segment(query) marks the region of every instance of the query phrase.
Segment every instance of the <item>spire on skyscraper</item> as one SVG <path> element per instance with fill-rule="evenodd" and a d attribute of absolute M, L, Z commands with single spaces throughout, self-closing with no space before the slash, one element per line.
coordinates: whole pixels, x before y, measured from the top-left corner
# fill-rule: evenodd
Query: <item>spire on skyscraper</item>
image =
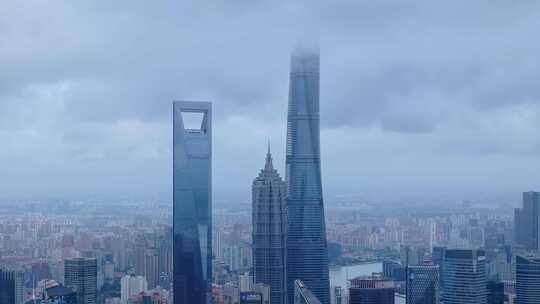
<path fill-rule="evenodd" d="M 255 283 L 261 283 L 270 285 L 271 301 L 272 304 L 287 304 L 286 295 L 287 290 L 286 279 L 286 224 L 287 226 L 285 201 L 286 191 L 286 184 L 273 167 L 269 142 L 265 165 L 253 182 L 252 191 L 252 221 L 253 227 L 252 234 L 253 246 L 253 265 L 254 279 Z"/>
<path fill-rule="evenodd" d="M 274 170 L 273 165 L 272 158 L 270 150 L 270 142 L 268 142 L 268 149 L 266 157 L 265 169 L 263 169 L 267 172 L 270 172 Z"/>

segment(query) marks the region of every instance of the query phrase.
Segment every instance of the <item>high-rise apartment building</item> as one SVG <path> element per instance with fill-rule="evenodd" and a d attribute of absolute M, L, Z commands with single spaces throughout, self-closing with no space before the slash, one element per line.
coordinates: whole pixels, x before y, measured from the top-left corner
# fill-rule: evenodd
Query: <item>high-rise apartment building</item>
<path fill-rule="evenodd" d="M 523 193 L 523 207 L 516 209 L 514 214 L 515 218 L 514 220 L 515 224 L 515 235 L 516 243 L 529 250 L 537 250 L 540 248 L 539 244 L 540 240 L 539 235 L 540 195 L 540 192 L 535 192 L 532 191 Z"/>
<path fill-rule="evenodd" d="M 540 304 L 540 257 L 536 256 L 532 256 L 516 255 L 516 304 Z"/>
<path fill-rule="evenodd" d="M 317 297 L 312 292 L 302 281 L 298 280 L 297 279 L 294 283 L 294 299 L 293 304 L 321 304 L 321 303 Z"/>
<path fill-rule="evenodd" d="M 287 198 L 287 215 L 288 219 L 287 236 L 287 278 L 289 303 L 294 301 L 294 281 L 301 280 L 323 304 L 330 304 L 328 259 L 321 176 L 320 151 L 319 108 L 319 51 L 304 50 L 298 49 L 292 54 L 291 63 L 287 131 L 286 164 Z"/>
<path fill-rule="evenodd" d="M 286 184 L 281 178 L 273 166 L 270 148 L 268 148 L 265 166 L 253 183 L 252 190 L 252 219 L 253 261 L 254 281 L 257 283 L 263 283 L 271 286 L 271 304 L 285 304 L 286 302 L 286 236 L 286 226 L 287 224 L 285 198 L 286 192 Z"/>
<path fill-rule="evenodd" d="M 407 304 L 435 304 L 439 303 L 439 266 L 428 266 L 421 265 L 419 266 L 409 266 L 407 270 L 406 297 Z"/>
<path fill-rule="evenodd" d="M 444 268 L 443 279 L 444 283 L 442 295 L 443 303 L 448 304 L 487 304 L 485 252 L 483 250 L 461 249 L 446 249 L 444 259 Z"/>
<path fill-rule="evenodd" d="M 65 286 L 72 289 L 76 294 L 77 304 L 97 304 L 97 260 L 93 258 L 74 258 L 64 260 L 64 282 Z"/>
<path fill-rule="evenodd" d="M 159 274 L 160 276 L 159 267 L 159 254 L 157 250 L 152 248 L 146 250 L 145 259 L 145 275 L 149 288 L 152 289 L 156 287 L 159 283 Z"/>
<path fill-rule="evenodd" d="M 212 263 L 211 194 L 212 129 L 211 125 L 212 115 L 211 103 L 205 102 L 174 102 L 173 152 L 173 282 L 174 304 L 209 304 L 212 300 L 212 291 L 211 287 L 212 273 Z"/>
<path fill-rule="evenodd" d="M 121 278 L 121 304 L 128 304 L 129 299 L 143 292 L 146 292 L 148 288 L 147 281 L 144 277 L 140 276 L 135 276 L 127 275 Z"/>
<path fill-rule="evenodd" d="M 395 304 L 395 290 L 393 281 L 388 280 L 380 277 L 364 276 L 350 280 L 349 295 L 349 304 Z"/>

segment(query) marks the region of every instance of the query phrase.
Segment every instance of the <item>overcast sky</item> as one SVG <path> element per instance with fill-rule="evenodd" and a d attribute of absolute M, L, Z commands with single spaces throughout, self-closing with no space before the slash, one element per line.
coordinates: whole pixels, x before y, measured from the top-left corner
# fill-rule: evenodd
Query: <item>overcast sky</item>
<path fill-rule="evenodd" d="M 190 1 L 67 1 L 0 1 L 0 197 L 74 197 L 92 194 L 115 195 L 148 195 L 172 193 L 172 100 L 210 100 L 214 106 L 214 200 L 249 199 L 252 180 L 264 164 L 266 142 L 270 139 L 276 166 L 283 175 L 289 62 L 290 50 L 296 42 L 319 37 L 321 53 L 321 104 L 323 185 L 327 198 L 339 195 L 379 195 L 390 199 L 407 194 L 431 197 L 439 193 L 472 200 L 483 195 L 505 195 L 519 199 L 521 190 L 540 189 L 540 41 L 540 1 L 311 1 L 196 0 Z"/>

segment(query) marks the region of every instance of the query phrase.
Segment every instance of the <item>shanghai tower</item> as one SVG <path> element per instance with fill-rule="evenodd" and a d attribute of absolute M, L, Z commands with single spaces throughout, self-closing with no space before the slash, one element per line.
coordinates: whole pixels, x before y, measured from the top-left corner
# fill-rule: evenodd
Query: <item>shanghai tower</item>
<path fill-rule="evenodd" d="M 286 166 L 288 227 L 287 232 L 287 283 L 289 303 L 294 303 L 294 280 L 301 280 L 323 304 L 330 304 L 328 262 L 324 212 L 321 179 L 319 115 L 319 51 L 296 49 L 291 58 L 291 63 L 287 129 Z"/>

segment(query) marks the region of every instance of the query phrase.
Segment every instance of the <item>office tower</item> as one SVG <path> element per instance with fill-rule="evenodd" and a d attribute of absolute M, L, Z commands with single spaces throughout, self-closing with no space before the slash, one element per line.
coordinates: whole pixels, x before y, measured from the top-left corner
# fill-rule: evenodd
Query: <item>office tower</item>
<path fill-rule="evenodd" d="M 299 280 L 295 280 L 294 283 L 294 299 L 292 303 L 295 304 L 321 304 L 321 303 L 314 293 L 301 281 Z"/>
<path fill-rule="evenodd" d="M 525 239 L 526 233 L 524 230 L 524 226 L 522 214 L 522 208 L 515 208 L 514 211 L 514 241 L 516 245 L 521 246 L 526 243 Z"/>
<path fill-rule="evenodd" d="M 400 255 L 401 265 L 406 266 L 420 265 L 423 263 L 426 250 L 422 248 L 416 248 L 408 246 L 401 246 L 400 249 Z"/>
<path fill-rule="evenodd" d="M 18 271 L 13 270 L 9 270 L 0 268 L 0 303 L 7 303 L 22 304 L 23 300 L 23 273 Z"/>
<path fill-rule="evenodd" d="M 393 281 L 387 280 L 380 277 L 364 276 L 350 280 L 349 297 L 349 304 L 395 304 L 395 290 Z"/>
<path fill-rule="evenodd" d="M 495 255 L 490 259 L 489 266 L 488 279 L 496 281 L 514 281 L 514 266 L 512 262 L 512 254 L 509 250 L 505 250 L 506 248 L 495 249 L 492 255 Z"/>
<path fill-rule="evenodd" d="M 41 303 L 53 304 L 77 304 L 77 300 L 76 293 L 70 288 L 60 285 L 52 287 L 44 289 L 43 299 L 44 297 L 45 301 Z"/>
<path fill-rule="evenodd" d="M 329 304 L 329 276 L 325 221 L 321 180 L 319 114 L 319 53 L 314 51 L 298 50 L 292 54 L 291 63 L 288 114 L 286 159 L 287 205 L 288 226 L 287 231 L 287 274 L 288 296 L 290 304 L 294 299 L 294 280 L 301 280 L 323 304 Z"/>
<path fill-rule="evenodd" d="M 531 192 L 523 192 L 523 207 L 515 210 L 515 223 L 516 243 L 522 246 L 526 249 L 533 250 L 537 250 L 540 248 L 539 243 L 539 228 L 540 192 Z"/>
<path fill-rule="evenodd" d="M 173 282 L 174 304 L 209 304 L 212 300 L 212 294 L 211 283 L 212 279 L 211 218 L 211 160 L 212 152 L 211 103 L 205 102 L 174 102 L 173 151 L 173 165 L 174 169 L 173 178 L 173 239 Z"/>
<path fill-rule="evenodd" d="M 516 304 L 540 304 L 540 257 L 536 256 L 530 256 L 516 255 Z"/>
<path fill-rule="evenodd" d="M 395 261 L 387 260 L 382 261 L 383 273 L 384 278 L 388 279 L 392 279 L 394 277 L 394 273 L 395 269 L 398 269 L 402 267 L 401 264 Z"/>
<path fill-rule="evenodd" d="M 142 292 L 146 292 L 148 288 L 147 281 L 144 277 L 140 276 L 133 276 L 127 275 L 121 278 L 121 304 L 127 304 L 129 299 L 134 296 L 139 294 Z"/>
<path fill-rule="evenodd" d="M 461 249 L 446 249 L 444 259 L 444 283 L 442 297 L 444 304 L 487 304 L 486 291 L 486 281 L 485 254 L 483 250 Z"/>
<path fill-rule="evenodd" d="M 268 148 L 265 166 L 253 183 L 252 190 L 252 218 L 253 261 L 254 279 L 256 283 L 263 283 L 271 286 L 271 304 L 286 304 L 286 273 L 285 268 L 286 264 L 286 224 L 287 224 L 285 199 L 286 191 L 286 184 L 281 178 L 273 166 L 270 148 Z"/>
<path fill-rule="evenodd" d="M 446 251 L 446 247 L 434 247 L 432 250 L 432 262 L 434 265 L 439 267 L 439 283 L 440 293 L 441 297 L 444 290 L 444 259 Z"/>
<path fill-rule="evenodd" d="M 406 300 L 407 304 L 435 304 L 439 303 L 439 271 L 438 266 L 408 266 L 408 277 L 406 287 Z"/>
<path fill-rule="evenodd" d="M 77 304 L 93 304 L 97 303 L 97 260 L 92 258 L 74 258 L 64 260 L 64 282 L 65 286 L 72 289 L 76 294 L 77 300 Z"/>
<path fill-rule="evenodd" d="M 489 281 L 488 283 L 487 281 L 487 303 L 490 304 L 504 304 L 505 300 L 505 296 L 504 293 L 505 289 L 504 282 Z"/>

